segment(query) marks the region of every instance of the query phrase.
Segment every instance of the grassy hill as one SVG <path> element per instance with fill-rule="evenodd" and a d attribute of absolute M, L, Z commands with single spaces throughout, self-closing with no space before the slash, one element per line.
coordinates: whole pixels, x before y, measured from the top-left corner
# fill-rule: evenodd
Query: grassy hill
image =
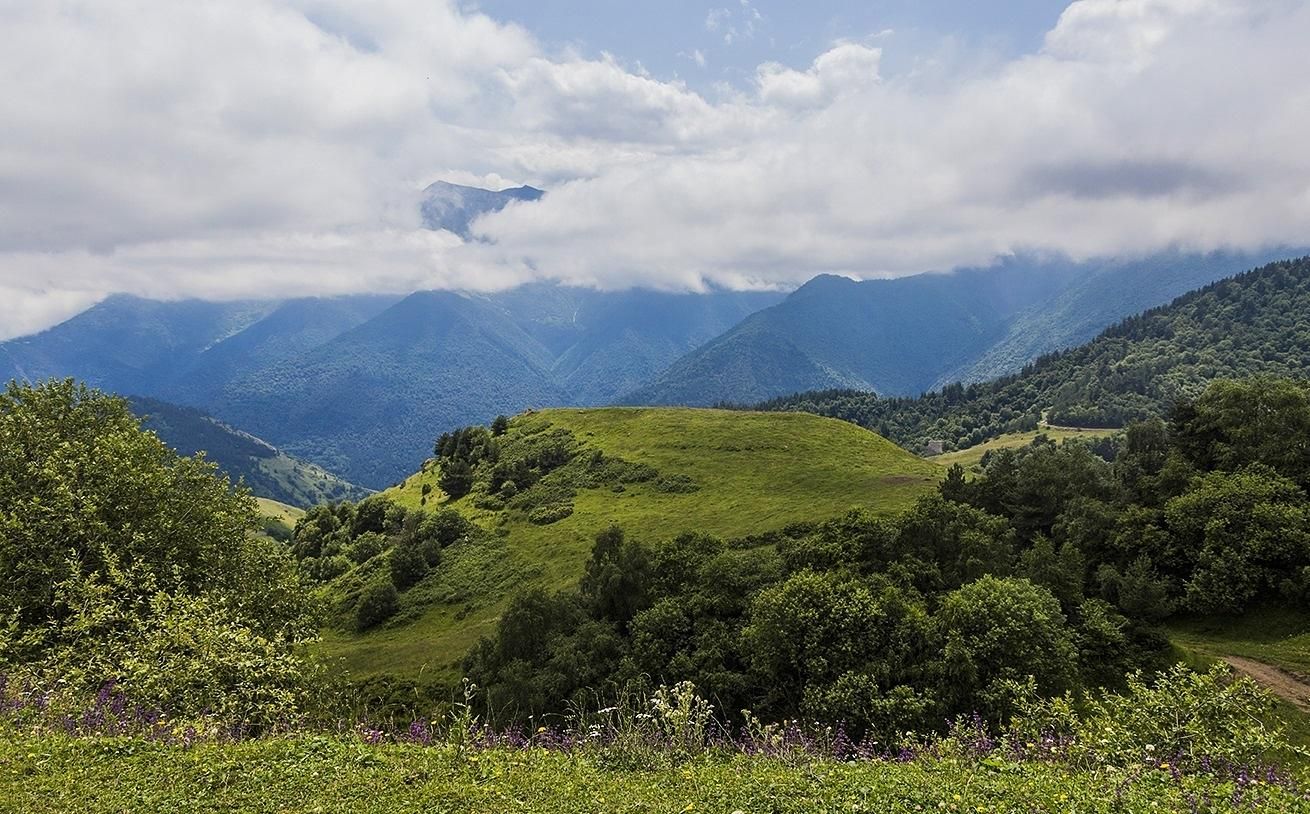
<path fill-rule="evenodd" d="M 431 464 L 383 495 L 409 507 L 455 507 L 485 532 L 479 539 L 448 548 L 440 568 L 401 596 L 401 613 L 389 626 L 365 635 L 330 631 L 322 647 L 325 654 L 342 657 L 351 673 L 449 676 L 469 647 L 490 630 L 509 594 L 531 585 L 562 589 L 575 585 L 597 532 L 616 522 L 633 538 L 655 541 L 693 530 L 733 539 L 768 532 L 792 523 L 826 518 L 860 507 L 879 512 L 897 512 L 937 484 L 941 467 L 909 454 L 874 434 L 844 422 L 798 413 L 771 414 L 691 409 L 612 408 L 547 410 L 515 417 L 501 442 L 503 459 L 546 437 L 567 439 L 573 462 L 507 502 L 487 494 L 485 485 L 452 502 L 440 492 L 438 468 Z M 546 524 L 532 521 L 534 494 L 552 495 L 572 490 L 571 514 Z M 576 488 L 580 469 L 594 459 L 604 460 L 604 471 L 641 471 L 640 480 L 624 476 L 588 476 L 593 486 Z M 356 596 L 369 569 L 361 565 L 338 579 L 332 589 L 340 596 Z M 548 504 L 557 506 L 564 498 L 546 497 Z"/>
<path fill-rule="evenodd" d="M 1078 428 L 1070 428 L 1043 426 L 1038 429 L 1022 432 L 1008 433 L 969 448 L 929 456 L 929 460 L 946 467 L 959 463 L 967 471 L 975 471 L 987 453 L 1008 449 L 1020 449 L 1031 445 L 1039 436 L 1043 436 L 1058 444 L 1071 439 L 1092 440 L 1109 436 L 1121 431 L 1116 429 Z"/>

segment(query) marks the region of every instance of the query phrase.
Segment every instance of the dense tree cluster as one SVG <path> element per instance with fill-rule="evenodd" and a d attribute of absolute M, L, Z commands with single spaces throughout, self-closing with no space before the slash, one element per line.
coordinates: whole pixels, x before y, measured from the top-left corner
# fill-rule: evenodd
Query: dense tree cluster
<path fill-rule="evenodd" d="M 312 582 L 327 583 L 356 568 L 368 578 L 358 595 L 346 597 L 356 629 L 365 630 L 385 622 L 399 610 L 399 594 L 420 582 L 441 563 L 442 550 L 474 534 L 475 527 L 456 511 L 449 509 L 433 512 L 407 509 L 379 495 L 357 503 L 345 502 L 316 507 L 299 519 L 292 534 L 291 549 L 299 562 L 302 573 Z"/>
<path fill-rule="evenodd" d="M 283 544 L 252 533 L 257 527 L 257 505 L 244 489 L 236 489 L 202 458 L 179 457 L 153 434 L 143 431 L 125 401 L 64 380 L 33 387 L 11 384 L 0 397 L 0 671 L 16 671 L 38 682 L 51 680 L 62 690 L 91 689 L 115 679 L 140 700 L 162 704 L 180 715 L 207 710 L 262 722 L 293 710 L 304 687 L 298 646 L 316 633 L 314 609 Z"/>
<path fill-rule="evenodd" d="M 732 543 L 692 533 L 653 545 L 625 539 L 617 528 L 598 536 L 578 593 L 530 592 L 511 603 L 494 637 L 483 640 L 466 661 L 468 676 L 486 688 L 491 711 L 520 716 L 556 710 L 601 688 L 694 681 L 724 710 L 751 709 L 764 716 L 842 720 L 885 737 L 936 726 L 949 715 L 978 710 L 1001 720 L 1028 689 L 1047 696 L 1073 688 L 1120 684 L 1129 670 L 1161 664 L 1166 641 L 1153 625 L 1177 612 L 1238 612 L 1264 602 L 1310 605 L 1310 449 L 1310 387 L 1285 379 L 1216 383 L 1194 402 L 1181 404 L 1171 420 L 1133 424 L 1103 457 L 1083 442 L 1056 445 L 1042 437 L 1030 447 L 991 454 L 972 481 L 957 466 L 939 488 L 898 518 L 854 514 L 823 523 L 795 525 L 770 536 Z"/>
<path fill-rule="evenodd" d="M 479 508 L 495 511 L 507 509 L 523 512 L 531 522 L 545 526 L 573 514 L 573 500 L 579 489 L 608 487 L 622 489 L 626 483 L 653 482 L 660 491 L 694 492 L 698 487 L 689 477 L 674 474 L 660 478 L 660 473 L 649 465 L 632 463 L 605 453 L 580 441 L 567 429 L 553 426 L 547 419 L 520 423 L 513 428 L 509 420 L 499 416 L 490 429 L 475 425 L 441 435 L 435 446 L 439 486 L 450 499 L 469 498 Z"/>
<path fill-rule="evenodd" d="M 1163 306 L 1125 320 L 1086 345 L 1040 358 L 1017 374 L 970 386 L 955 384 L 917 398 L 882 398 L 872 393 L 848 390 L 817 391 L 779 398 L 757 405 L 757 409 L 807 411 L 851 421 L 873 430 L 914 451 L 921 451 L 930 440 L 945 440 L 947 449 L 966 448 L 1003 433 L 1035 429 L 1043 417 L 1056 426 L 1117 427 L 1165 414 L 1177 400 L 1196 397 L 1211 380 L 1261 375 L 1300 375 L 1310 363 L 1310 257 L 1272 264 L 1207 286 Z"/>

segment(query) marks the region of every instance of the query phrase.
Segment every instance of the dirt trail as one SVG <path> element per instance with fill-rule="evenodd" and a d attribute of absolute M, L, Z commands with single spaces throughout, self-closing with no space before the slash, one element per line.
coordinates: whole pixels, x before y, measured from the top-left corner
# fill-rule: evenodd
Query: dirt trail
<path fill-rule="evenodd" d="M 1237 670 L 1251 678 L 1275 695 L 1289 702 L 1306 712 L 1310 712 L 1310 682 L 1280 668 L 1257 661 L 1235 656 L 1223 656 L 1223 660 Z"/>

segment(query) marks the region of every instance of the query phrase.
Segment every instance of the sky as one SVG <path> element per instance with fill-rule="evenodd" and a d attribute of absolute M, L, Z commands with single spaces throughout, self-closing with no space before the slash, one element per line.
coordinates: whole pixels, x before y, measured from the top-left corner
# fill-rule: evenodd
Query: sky
<path fill-rule="evenodd" d="M 1015 252 L 1052 252 L 1080 259 L 1183 250 L 1304 245 L 1310 217 L 1310 72 L 1303 51 L 1310 34 L 1310 4 L 1302 0 L 1012 0 L 657 3 L 547 0 L 231 0 L 183 4 L 170 0 L 0 0 L 0 337 L 35 332 L 116 291 L 158 298 L 260 298 L 437 288 L 493 290 L 540 278 L 605 288 L 787 288 L 822 272 L 869 278 L 985 264 Z M 416 209 L 423 187 L 437 179 L 493 187 L 531 183 L 549 194 L 476 221 L 474 242 L 420 228 Z"/>

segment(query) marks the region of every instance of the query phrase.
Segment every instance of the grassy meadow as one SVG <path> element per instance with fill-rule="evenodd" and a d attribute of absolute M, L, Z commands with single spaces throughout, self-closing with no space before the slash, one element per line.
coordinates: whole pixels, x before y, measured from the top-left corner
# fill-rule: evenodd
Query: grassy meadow
<path fill-rule="evenodd" d="M 1037 430 L 1005 434 L 968 448 L 944 453 L 927 459 L 946 468 L 959 463 L 966 471 L 975 471 L 980 465 L 984 456 L 989 452 L 1010 449 L 1019 449 L 1030 445 L 1038 436 L 1044 436 L 1057 443 L 1072 439 L 1090 440 L 1105 437 L 1123 431 L 1118 429 L 1084 429 L 1046 426 Z"/>
<path fill-rule="evenodd" d="M 1141 767 L 1076 770 L 1061 764 L 948 757 L 847 763 L 825 760 L 793 760 L 708 753 L 680 761 L 625 762 L 623 754 L 598 750 L 567 752 L 499 748 L 471 751 L 449 746 L 369 745 L 350 739 L 303 736 L 230 744 L 202 743 L 186 748 L 119 739 L 34 738 L 18 735 L 0 741 L 0 810 L 33 814 L 152 812 L 355 812 L 363 814 L 402 812 L 526 812 L 690 814 L 816 814 L 820 812 L 865 812 L 883 814 L 922 812 L 1076 812 L 1083 814 L 1154 812 L 1291 812 L 1307 810 L 1305 798 L 1257 779 L 1244 784 L 1207 777 L 1173 776 L 1166 768 Z"/>

